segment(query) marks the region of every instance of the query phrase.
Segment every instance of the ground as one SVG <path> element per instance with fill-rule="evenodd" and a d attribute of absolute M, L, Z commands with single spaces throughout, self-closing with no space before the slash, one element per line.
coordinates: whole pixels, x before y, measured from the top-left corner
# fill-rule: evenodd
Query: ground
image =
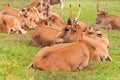
<path fill-rule="evenodd" d="M 32 46 L 31 41 L 31 37 L 32 31 L 30 31 L 26 34 L 25 35 L 17 34 L 11 34 L 9 35 L 5 33 L 0 33 L 0 80 L 119 80 L 120 78 L 120 31 L 114 30 L 109 31 L 105 30 L 101 30 L 108 35 L 110 41 L 110 45 L 109 52 L 113 60 L 112 62 L 102 61 L 104 62 L 90 62 L 88 66 L 84 69 L 80 71 L 69 72 L 55 71 L 43 71 L 32 69 L 27 69 L 27 67 L 32 61 L 36 53 L 41 50 L 41 48 Z M 77 14 L 78 10 L 78 4 L 81 4 L 81 14 L 79 20 L 85 22 L 89 24 L 93 24 L 95 22 L 96 14 L 96 0 L 65 0 L 64 12 L 64 16 L 63 18 L 66 22 L 69 16 L 69 4 L 73 5 L 72 6 L 73 12 L 73 20 Z M 107 11 L 111 14 L 116 15 L 120 15 L 120 1 L 118 0 L 107 0 L 108 2 Z M 21 8 L 28 4 L 32 2 L 32 0 L 0 0 L 0 5 L 0 9 L 2 9 L 2 5 L 1 4 L 7 2 L 11 3 L 12 6 L 19 8 Z M 53 11 L 59 13 L 59 5 L 55 5 L 57 6 L 53 6 Z M 105 1 L 103 0 L 99 2 L 102 9 L 104 6 Z"/>

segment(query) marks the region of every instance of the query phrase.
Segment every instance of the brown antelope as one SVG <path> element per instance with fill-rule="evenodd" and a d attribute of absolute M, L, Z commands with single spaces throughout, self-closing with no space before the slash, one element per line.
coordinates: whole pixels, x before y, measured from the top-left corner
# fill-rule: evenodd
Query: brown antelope
<path fill-rule="evenodd" d="M 50 47 L 46 47 L 44 48 L 39 52 L 38 53 L 34 58 L 33 63 L 28 66 L 28 68 L 32 67 L 33 68 L 43 70 L 49 70 L 64 71 L 74 71 L 78 69 L 82 69 L 86 67 L 88 64 L 90 58 L 89 55 L 90 55 L 89 50 L 87 46 L 84 42 L 77 42 L 73 43 L 67 43 L 54 45 Z"/>
<path fill-rule="evenodd" d="M 38 13 L 36 8 L 24 8 L 20 10 L 19 14 L 20 16 L 24 16 L 25 18 L 25 22 L 28 27 L 28 29 L 33 29 L 38 25 L 36 24 L 39 20 Z"/>
<path fill-rule="evenodd" d="M 90 59 L 90 53 L 88 48 L 88 44 L 87 46 L 84 42 L 80 41 L 82 42 L 69 43 L 59 44 L 54 45 L 50 47 L 46 47 L 44 48 L 39 52 L 38 53 L 34 58 L 34 60 L 32 64 L 31 63 L 29 67 L 31 67 L 44 70 L 55 70 L 59 71 L 57 70 L 61 71 L 59 70 L 64 71 L 73 71 L 78 69 L 82 69 L 86 67 L 87 66 Z M 81 36 L 79 37 L 83 37 L 82 29 L 80 26 L 79 29 Z M 71 26 L 74 27 L 76 26 Z"/>
<path fill-rule="evenodd" d="M 51 17 L 51 19 L 52 20 L 52 18 L 56 18 L 57 19 L 53 20 L 53 22 L 51 21 L 49 20 L 45 21 L 47 20 L 40 20 L 38 24 L 38 28 L 35 29 L 32 35 L 32 42 L 34 46 L 50 46 L 54 44 L 55 44 L 56 37 L 57 33 L 62 29 L 60 27 L 55 27 L 54 24 L 54 22 L 53 24 L 54 20 L 55 22 L 59 22 L 59 24 L 63 25 L 62 26 L 62 28 L 63 28 L 68 25 L 68 27 L 70 23 L 68 19 L 68 22 L 69 23 L 65 24 L 61 21 L 60 23 L 59 21 L 60 21 L 59 18 L 60 17 Z M 73 13 L 70 13 L 70 18 L 69 19 L 71 19 L 71 14 Z M 71 7 L 70 10 L 71 12 Z M 79 12 L 80 14 L 80 9 Z M 59 20 L 57 21 L 55 20 Z M 50 26 L 49 24 L 50 22 Z M 77 17 L 78 19 L 78 16 Z"/>
<path fill-rule="evenodd" d="M 47 26 L 45 21 L 42 21 L 40 26 L 42 27 L 37 26 L 39 27 L 35 28 L 34 32 L 32 34 L 32 43 L 34 46 L 41 47 L 53 45 L 56 38 L 57 33 L 60 31 L 60 28 Z"/>
<path fill-rule="evenodd" d="M 19 11 L 20 9 L 12 7 L 11 8 L 11 4 L 7 3 L 4 3 L 3 6 L 3 10 L 1 12 L 4 14 L 9 14 L 13 16 L 18 16 Z"/>
<path fill-rule="evenodd" d="M 34 28 L 36 25 L 36 21 L 40 20 L 38 18 L 38 17 L 36 9 L 32 8 L 29 10 L 32 12 L 27 12 L 27 9 L 25 12 L 24 9 L 22 9 L 24 13 L 22 14 L 21 15 L 21 10 L 13 7 L 12 6 L 11 7 L 9 3 L 5 3 L 4 5 L 3 3 L 3 7 L 2 14 L 6 14 L 11 15 L 17 17 L 17 18 L 20 22 L 22 28 L 24 28 L 24 26 L 27 26 L 29 28 Z"/>
<path fill-rule="evenodd" d="M 111 61 L 112 60 L 111 57 L 110 57 L 108 52 L 109 42 L 107 38 L 107 37 L 100 33 L 102 32 L 95 30 L 93 30 L 89 32 L 88 31 L 87 29 L 85 30 L 80 26 L 76 24 L 77 25 L 73 24 L 75 25 L 67 26 L 61 31 L 57 34 L 56 44 L 57 43 L 61 43 L 65 42 L 63 43 L 77 42 L 82 41 L 91 46 L 91 47 L 88 48 L 91 50 L 91 54 L 95 54 L 94 55 L 96 54 L 96 58 L 95 56 L 93 57 L 91 57 L 91 59 L 96 61 L 97 60 L 103 59 L 101 60 L 107 59 Z M 82 35 L 83 33 L 85 36 L 84 35 L 82 39 Z M 80 29 L 81 27 L 82 29 L 82 30 Z M 82 34 L 80 33 L 82 32 Z M 93 48 L 94 47 L 96 48 Z"/>
<path fill-rule="evenodd" d="M 113 15 L 109 15 L 107 11 L 106 10 L 107 3 L 105 3 L 105 5 L 103 9 L 104 10 L 100 10 L 99 5 L 99 0 L 97 3 L 97 13 L 96 24 L 101 24 L 97 26 L 103 26 L 104 28 L 111 29 L 116 29 L 120 30 L 120 16 Z"/>
<path fill-rule="evenodd" d="M 20 25 L 20 21 L 14 16 L 5 14 L 2 14 L 0 17 L 0 24 L 1 22 L 0 28 L 0 32 L 7 32 L 8 34 L 11 33 L 15 33 L 13 32 L 25 34 L 27 32 L 23 30 Z"/>
<path fill-rule="evenodd" d="M 62 20 L 58 15 L 54 13 L 55 14 L 51 13 L 48 19 L 48 21 L 52 24 L 50 25 L 55 26 L 63 28 L 67 25 L 73 24 L 72 23 L 76 23 L 80 25 L 85 28 L 89 26 L 85 23 L 78 21 L 80 14 L 80 10 L 81 12 L 80 4 L 79 7 L 78 13 L 76 17 L 73 21 L 72 20 L 72 13 L 71 4 L 70 7 L 70 16 L 67 23 Z M 71 23 L 69 21 L 72 21 Z M 70 24 L 69 24 L 69 23 L 70 23 Z"/>
<path fill-rule="evenodd" d="M 108 47 L 103 46 L 105 45 L 101 43 L 101 45 L 99 45 L 95 44 L 99 42 L 96 42 L 90 39 L 91 38 L 86 38 L 83 30 L 81 26 L 80 28 L 79 24 L 78 27 L 75 25 L 73 25 L 69 27 L 70 29 L 70 34 L 72 34 L 77 33 L 78 35 L 71 36 L 74 38 L 77 40 L 78 40 L 78 42 L 68 43 L 58 44 L 48 47 L 43 48 L 34 58 L 33 63 L 28 66 L 28 68 L 32 67 L 33 68 L 43 70 L 48 70 L 65 71 L 73 71 L 79 69 L 84 69 L 88 64 L 90 60 L 90 59 L 101 60 L 105 59 L 106 60 L 110 60 L 111 62 L 111 57 L 110 57 L 106 48 Z M 68 30 L 69 29 L 65 30 L 68 31 Z M 74 33 L 71 33 L 72 32 Z"/>

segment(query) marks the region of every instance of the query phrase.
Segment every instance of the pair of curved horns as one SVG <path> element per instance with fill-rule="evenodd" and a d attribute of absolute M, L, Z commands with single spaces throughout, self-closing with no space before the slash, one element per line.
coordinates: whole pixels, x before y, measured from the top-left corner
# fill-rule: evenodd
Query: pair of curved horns
<path fill-rule="evenodd" d="M 97 10 L 99 13 L 100 9 L 99 4 L 99 0 L 98 0 L 97 5 Z M 106 10 L 107 2 L 106 2 L 103 9 L 105 11 Z"/>

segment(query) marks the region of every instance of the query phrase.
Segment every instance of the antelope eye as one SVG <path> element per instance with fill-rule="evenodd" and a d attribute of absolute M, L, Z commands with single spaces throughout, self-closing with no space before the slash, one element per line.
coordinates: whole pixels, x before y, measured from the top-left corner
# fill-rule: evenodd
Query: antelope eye
<path fill-rule="evenodd" d="M 44 2 L 42 5 L 43 6 L 45 6 Z"/>
<path fill-rule="evenodd" d="M 26 10 L 24 9 L 20 10 L 23 12 Z"/>

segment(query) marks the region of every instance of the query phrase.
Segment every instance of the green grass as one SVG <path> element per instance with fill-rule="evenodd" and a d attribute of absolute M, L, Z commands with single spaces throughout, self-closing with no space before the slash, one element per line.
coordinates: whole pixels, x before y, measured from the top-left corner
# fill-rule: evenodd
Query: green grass
<path fill-rule="evenodd" d="M 25 35 L 17 34 L 13 34 L 9 35 L 5 33 L 0 33 L 0 80 L 119 80 L 120 78 L 120 31 L 114 30 L 109 31 L 109 32 L 105 30 L 101 30 L 108 35 L 110 41 L 110 45 L 109 52 L 112 58 L 113 58 L 113 62 L 105 62 L 107 61 L 99 62 L 90 62 L 88 66 L 84 69 L 81 71 L 71 72 L 53 71 L 43 71 L 31 69 L 27 69 L 27 67 L 32 61 L 34 57 L 34 55 L 42 48 L 32 46 L 31 43 L 31 35 L 32 31 L 30 31 L 26 34 Z M 82 8 L 81 13 L 79 20 L 85 22 L 89 24 L 91 24 L 95 22 L 96 12 L 96 0 L 67 0 L 69 1 L 66 0 L 64 8 L 64 18 L 62 18 L 66 21 L 69 16 L 69 4 L 72 4 L 73 13 L 73 17 L 74 19 L 76 15 L 78 10 L 78 4 L 80 3 Z M 118 0 L 108 0 L 108 4 L 107 9 L 111 15 L 112 14 L 120 15 L 120 1 Z M 19 8 L 21 8 L 30 3 L 31 2 L 33 2 L 30 0 L 0 0 L 0 3 L 9 2 L 13 5 L 12 6 Z M 55 5 L 53 8 L 53 11 L 59 13 L 59 5 Z M 101 5 L 101 9 L 103 6 L 105 1 L 101 1 L 100 3 Z M 0 4 L 0 9 L 2 9 L 2 7 Z"/>

